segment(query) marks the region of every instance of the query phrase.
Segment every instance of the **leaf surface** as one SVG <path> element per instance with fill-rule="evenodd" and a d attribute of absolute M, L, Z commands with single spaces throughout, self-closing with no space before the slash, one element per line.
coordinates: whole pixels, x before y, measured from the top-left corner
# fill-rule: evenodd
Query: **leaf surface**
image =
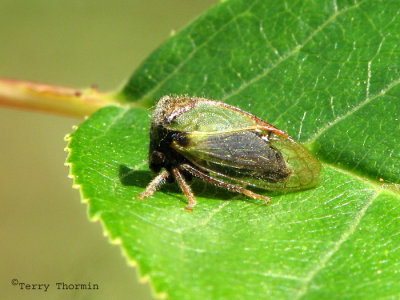
<path fill-rule="evenodd" d="M 399 252 L 399 225 L 400 139 L 400 48 L 400 4 L 396 1 L 304 1 L 278 2 L 270 0 L 246 1 L 230 0 L 217 5 L 164 44 L 147 59 L 118 94 L 119 100 L 151 107 L 163 94 L 186 94 L 221 100 L 250 112 L 273 124 L 308 146 L 324 164 L 323 178 L 320 187 L 311 190 L 287 194 L 274 194 L 271 206 L 220 190 L 197 180 L 192 185 L 199 203 L 192 214 L 183 210 L 187 202 L 176 185 L 166 185 L 150 199 L 140 200 L 135 196 L 142 191 L 153 177 L 147 166 L 148 134 L 151 111 L 139 108 L 107 107 L 94 114 L 70 136 L 68 160 L 75 183 L 80 185 L 83 198 L 89 202 L 89 213 L 92 218 L 99 218 L 112 239 L 119 241 L 129 260 L 138 262 L 142 276 L 150 277 L 156 291 L 177 299 L 254 299 L 277 298 L 299 299 L 344 298 L 396 298 L 400 297 Z"/>

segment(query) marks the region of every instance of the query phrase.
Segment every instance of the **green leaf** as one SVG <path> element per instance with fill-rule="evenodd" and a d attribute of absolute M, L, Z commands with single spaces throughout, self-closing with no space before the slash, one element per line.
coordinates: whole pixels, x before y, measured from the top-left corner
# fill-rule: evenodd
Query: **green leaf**
<path fill-rule="evenodd" d="M 68 161 L 75 184 L 80 186 L 83 198 L 88 202 L 90 218 L 100 219 L 112 240 L 119 242 L 129 260 L 138 264 L 142 276 L 149 277 L 156 291 L 175 299 L 259 299 L 282 298 L 294 299 L 351 298 L 399 298 L 400 201 L 400 151 L 398 145 L 400 138 L 400 47 L 400 3 L 396 1 L 304 1 L 232 0 L 220 3 L 163 45 L 148 58 L 118 94 L 120 100 L 150 107 L 164 94 L 187 94 L 221 100 L 255 114 L 305 143 L 323 162 L 324 168 L 321 186 L 311 190 L 287 194 L 274 193 L 271 205 L 218 189 L 195 179 L 192 186 L 199 201 L 192 214 L 185 211 L 186 200 L 175 184 L 166 185 L 150 199 L 140 200 L 136 197 L 153 177 L 147 166 L 149 116 L 152 112 L 138 108 L 106 107 L 94 114 L 70 136 Z"/>

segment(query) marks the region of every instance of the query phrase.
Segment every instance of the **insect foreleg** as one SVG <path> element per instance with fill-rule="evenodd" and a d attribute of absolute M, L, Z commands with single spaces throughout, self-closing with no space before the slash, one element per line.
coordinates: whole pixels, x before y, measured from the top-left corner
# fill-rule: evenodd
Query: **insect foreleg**
<path fill-rule="evenodd" d="M 157 189 L 163 184 L 167 181 L 166 180 L 170 174 L 167 170 L 165 170 L 161 172 L 147 185 L 146 190 L 138 195 L 138 198 L 143 199 L 152 196 Z"/>

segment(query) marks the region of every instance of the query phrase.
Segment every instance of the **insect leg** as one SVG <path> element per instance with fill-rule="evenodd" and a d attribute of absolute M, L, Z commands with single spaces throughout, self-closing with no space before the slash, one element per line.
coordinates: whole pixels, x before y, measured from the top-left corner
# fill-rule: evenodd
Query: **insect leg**
<path fill-rule="evenodd" d="M 185 195 L 188 200 L 188 204 L 186 208 L 188 211 L 192 212 L 193 208 L 197 203 L 197 202 L 192 191 L 190 187 L 185 180 L 182 174 L 179 170 L 178 168 L 173 168 L 172 170 L 175 177 L 181 189 Z"/>
<path fill-rule="evenodd" d="M 166 179 L 167 179 L 170 174 L 167 170 L 165 170 L 161 172 L 147 185 L 146 190 L 138 195 L 138 198 L 143 199 L 152 196 L 157 189 L 163 184 L 164 184 Z"/>
<path fill-rule="evenodd" d="M 266 204 L 270 204 L 269 203 L 271 199 L 268 197 L 261 195 L 255 193 L 238 185 L 227 183 L 223 181 L 217 179 L 195 168 L 194 168 L 188 164 L 183 164 L 179 167 L 184 170 L 185 170 L 194 176 L 195 176 L 211 183 L 219 187 L 244 194 L 245 195 L 254 199 L 260 199 L 265 200 Z"/>

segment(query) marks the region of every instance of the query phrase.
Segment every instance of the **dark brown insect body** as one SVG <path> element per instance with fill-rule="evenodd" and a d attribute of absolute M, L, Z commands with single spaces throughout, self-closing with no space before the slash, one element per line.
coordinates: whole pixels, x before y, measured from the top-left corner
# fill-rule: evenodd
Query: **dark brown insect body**
<path fill-rule="evenodd" d="M 272 190 L 292 190 L 309 188 L 315 186 L 319 179 L 320 169 L 320 163 L 304 148 L 295 142 L 282 131 L 254 116 L 237 108 L 215 101 L 205 99 L 184 97 L 178 98 L 172 98 L 165 96 L 159 102 L 153 115 L 150 133 L 150 146 L 149 157 L 150 169 L 159 174 L 138 197 L 144 198 L 152 195 L 159 186 L 165 182 L 172 182 L 176 180 L 189 201 L 187 208 L 190 212 L 197 202 L 187 182 L 194 176 L 207 181 L 222 188 L 242 193 L 250 197 L 263 199 L 268 203 L 270 199 L 265 196 L 257 194 L 243 187 L 252 186 Z"/>

